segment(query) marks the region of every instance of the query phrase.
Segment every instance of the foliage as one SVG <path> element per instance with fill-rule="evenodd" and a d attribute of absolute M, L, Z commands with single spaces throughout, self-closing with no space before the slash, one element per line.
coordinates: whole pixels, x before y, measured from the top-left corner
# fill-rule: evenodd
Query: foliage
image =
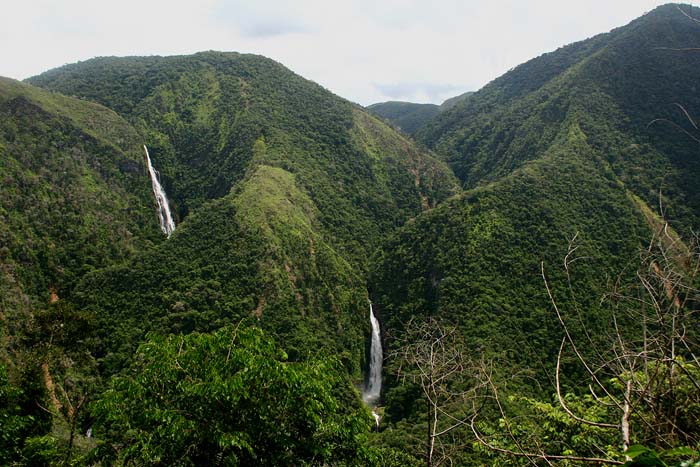
<path fill-rule="evenodd" d="M 94 349 L 95 321 L 92 314 L 77 310 L 70 303 L 61 302 L 50 305 L 47 309 L 33 313 L 33 319 L 25 325 L 21 333 L 21 348 L 13 354 L 13 372 L 17 390 L 14 399 L 25 419 L 32 421 L 32 430 L 15 440 L 21 447 L 21 465 L 54 465 L 59 458 L 65 463 L 74 463 L 91 449 L 91 442 L 84 434 L 92 421 L 86 409 L 90 400 L 102 389 L 96 363 L 91 353 Z"/>
<path fill-rule="evenodd" d="M 137 133 L 122 119 L 104 107 L 53 94 L 11 80 L 0 79 L 0 299 L 7 324 L 0 329 L 3 350 L 14 345 L 19 326 L 30 320 L 31 309 L 42 309 L 50 300 L 69 299 L 75 284 L 87 272 L 122 261 L 161 238 L 151 208 L 148 180 L 142 176 L 142 154 L 137 152 Z"/>
<path fill-rule="evenodd" d="M 570 312 L 569 333 L 591 344 L 587 359 L 609 342 L 605 277 L 618 273 L 664 215 L 681 234 L 700 227 L 697 147 L 682 134 L 699 111 L 695 58 L 662 48 L 685 47 L 700 29 L 674 7 L 666 5 L 618 30 L 566 47 L 523 64 L 466 99 L 454 101 L 416 135 L 436 157 L 363 110 L 261 56 L 211 52 L 179 57 L 99 58 L 53 70 L 29 81 L 45 90 L 9 80 L 0 80 L 0 355 L 10 371 L 0 374 L 2 462 L 122 463 L 282 465 L 317 464 L 417 465 L 429 419 L 420 406 L 421 385 L 391 380 L 383 395 L 385 420 L 370 449 L 363 442 L 370 422 L 347 378 L 359 379 L 369 327 L 366 317 L 367 286 L 391 348 L 413 317 L 440 316 L 458 324 L 467 350 L 505 364 L 492 377 L 509 383 L 502 409 L 492 402 L 483 407 L 478 429 L 503 449 L 520 449 L 517 434 L 541 449 L 623 458 L 611 432 L 578 424 L 550 400 L 548 383 L 557 359 L 561 331 L 541 282 L 539 263 L 559 264 L 577 231 L 576 268 L 551 267 L 548 273 L 556 303 Z M 664 396 L 629 418 L 639 425 L 672 412 L 675 425 L 692 434 L 697 418 L 696 372 L 687 355 L 675 355 L 666 363 L 683 375 L 653 380 Z M 176 212 L 178 229 L 167 242 L 159 233 L 140 150 L 146 142 Z M 571 410 L 606 424 L 617 416 L 583 393 L 588 374 L 564 354 L 563 394 Z M 633 463 L 675 463 L 688 453 L 673 451 L 678 444 L 694 447 L 691 436 L 658 446 L 652 430 L 639 429 L 632 440 L 647 447 L 628 451 Z M 454 433 L 460 452 L 451 458 L 459 465 L 510 464 L 521 462 L 464 444 L 463 425 Z M 99 394 L 99 449 L 90 460 L 83 457 L 92 445 L 80 435 L 94 419 L 78 410 Z M 651 387 L 644 371 L 610 373 L 603 385 L 617 395 L 631 378 Z M 230 327 L 245 317 L 276 337 L 285 354 L 257 330 Z M 452 404 L 449 409 L 458 420 L 468 420 L 470 404 Z M 619 323 L 623 336 L 634 332 L 634 319 Z M 629 268 L 620 277 L 620 291 L 635 277 Z M 99 375 L 115 375 L 104 394 Z M 153 330 L 171 337 L 152 334 L 134 357 L 134 349 Z M 656 374 L 669 375 L 661 366 L 647 365 Z M 466 191 L 460 194 L 452 169 Z M 658 216 L 649 206 L 662 205 Z"/>
<path fill-rule="evenodd" d="M 595 171 L 595 151 L 568 136 L 561 147 L 542 160 L 496 183 L 465 193 L 410 222 L 389 239 L 375 258 L 372 278 L 373 292 L 385 328 L 390 336 L 400 336 L 406 323 L 414 316 L 438 315 L 459 325 L 469 348 L 511 361 L 514 366 L 533 368 L 545 372 L 558 348 L 559 323 L 551 319 L 551 311 L 539 272 L 540 260 L 559 265 L 566 253 L 567 239 L 582 231 L 580 255 L 590 259 L 574 271 L 577 297 L 582 298 L 581 308 L 589 310 L 586 316 L 593 333 L 608 326 L 600 312 L 599 298 L 608 287 L 604 278 L 624 268 L 648 230 L 622 188 Z M 553 268 L 554 277 L 564 277 L 563 268 Z"/>
<path fill-rule="evenodd" d="M 660 189 L 672 224 L 680 224 L 687 231 L 700 228 L 700 196 L 695 181 L 700 168 L 696 142 L 681 131 L 679 127 L 694 131 L 684 112 L 692 117 L 700 113 L 700 102 L 694 88 L 698 76 L 696 55 L 680 51 L 700 38 L 700 27 L 673 5 L 664 5 L 623 27 L 559 49 L 528 61 L 490 83 L 472 96 L 439 115 L 417 135 L 418 139 L 447 160 L 466 188 L 472 188 L 496 180 L 539 158 L 553 146 L 574 115 L 591 146 L 600 152 L 600 170 L 607 168 L 632 191 L 650 205 L 657 205 Z M 684 9 L 697 17 L 697 10 Z"/>
<path fill-rule="evenodd" d="M 409 321 L 401 340 L 393 343 L 392 359 L 395 366 L 396 377 L 403 382 L 407 380 L 421 388 L 421 400 L 419 405 L 426 408 L 427 434 L 422 442 L 428 467 L 453 464 L 455 455 L 464 444 L 464 438 L 460 431 L 464 431 L 467 421 L 463 415 L 464 407 L 469 405 L 474 396 L 473 385 L 468 383 L 468 377 L 474 373 L 467 349 L 457 328 L 436 318 L 430 317 L 424 320 L 416 318 Z"/>
<path fill-rule="evenodd" d="M 33 421 L 32 416 L 27 414 L 23 414 L 19 401 L 21 390 L 10 383 L 8 377 L 7 370 L 3 364 L 0 368 L 0 463 L 6 465 L 20 456 L 23 440 L 26 438 Z"/>
<path fill-rule="evenodd" d="M 698 311 L 698 266 L 700 262 L 700 245 L 696 240 L 690 248 L 667 236 L 667 228 L 661 227 L 647 249 L 641 253 L 635 283 L 619 285 L 610 292 L 610 328 L 606 334 L 607 345 L 594 344 L 589 333 L 575 337 L 570 326 L 576 315 L 568 311 L 555 299 L 543 269 L 545 285 L 564 335 L 558 354 L 555 377 L 556 405 L 541 403 L 535 399 L 521 398 L 511 405 L 501 395 L 504 382 L 496 382 L 489 372 L 483 372 L 486 404 L 495 404 L 494 409 L 500 414 L 499 427 L 495 428 L 482 418 L 479 426 L 472 425 L 473 433 L 481 445 L 491 450 L 528 461 L 539 459 L 546 462 L 583 462 L 640 465 L 666 465 L 664 460 L 697 461 L 700 442 L 700 367 L 697 356 L 700 351 L 695 324 Z M 563 395 L 561 375 L 571 372 L 565 362 L 583 367 L 588 380 L 588 394 L 576 393 L 576 384 L 569 388 L 573 392 Z M 567 270 L 575 266 L 577 247 L 572 245 L 565 259 Z"/>
<path fill-rule="evenodd" d="M 608 347 L 610 324 L 607 305 L 600 300 L 614 286 L 609 279 L 620 274 L 621 287 L 635 282 L 635 270 L 626 267 L 665 215 L 676 232 L 683 234 L 699 228 L 700 194 L 696 181 L 700 173 L 697 144 L 671 124 L 649 122 L 660 117 L 686 128 L 692 125 L 675 102 L 679 102 L 692 118 L 700 111 L 695 85 L 697 76 L 696 56 L 660 49 L 686 46 L 700 35 L 698 26 L 672 5 L 659 8 L 624 27 L 560 49 L 523 64 L 437 116 L 415 136 L 451 165 L 466 191 L 408 223 L 387 239 L 375 256 L 370 280 L 373 301 L 390 340 L 400 338 L 409 320 L 416 316 L 439 316 L 458 324 L 472 353 L 503 363 L 498 376 L 522 375 L 517 395 L 547 401 L 562 329 L 553 315 L 540 273 L 540 263 L 545 260 L 557 302 L 572 315 L 567 321 L 572 335 L 589 343 L 586 352 Z M 416 413 L 414 404 L 399 396 L 407 390 L 389 381 L 385 399 L 392 426 L 424 423 Z M 567 364 L 562 383 L 578 396 L 589 376 L 581 367 Z M 568 271 L 562 265 L 569 241 L 578 233 L 577 267 Z M 619 325 L 630 331 L 634 323 L 626 322 Z M 489 411 L 484 417 L 498 417 L 497 412 Z"/>
<path fill-rule="evenodd" d="M 102 446 L 102 455 L 122 465 L 362 465 L 363 440 L 371 423 L 368 411 L 361 407 L 358 395 L 350 386 L 340 367 L 331 360 L 316 360 L 289 364 L 284 353 L 258 329 L 228 326 L 210 335 L 198 334 L 165 337 L 150 334 L 146 343 L 140 346 L 136 363 L 127 374 L 113 378 L 110 388 L 95 406 L 95 413 L 110 443 Z M 338 399 L 338 394 L 347 393 L 344 403 Z"/>
<path fill-rule="evenodd" d="M 261 166 L 257 172 L 226 197 L 206 204 L 204 209 L 192 214 L 164 244 L 142 255 L 132 263 L 87 275 L 77 289 L 76 300 L 87 309 L 93 310 L 97 318 L 99 341 L 98 354 L 107 373 L 119 372 L 147 331 L 183 333 L 212 331 L 228 323 L 251 317 L 278 339 L 293 360 L 300 360 L 323 349 L 340 356 L 351 374 L 359 376 L 359 364 L 364 357 L 363 331 L 367 326 L 365 285 L 355 269 L 316 232 L 318 211 L 307 195 L 299 189 L 294 176 L 281 169 Z"/>

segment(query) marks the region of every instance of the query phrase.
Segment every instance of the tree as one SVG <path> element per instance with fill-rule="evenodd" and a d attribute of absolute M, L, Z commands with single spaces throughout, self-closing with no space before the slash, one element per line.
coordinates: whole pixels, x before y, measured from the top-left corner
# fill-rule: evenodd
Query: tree
<path fill-rule="evenodd" d="M 401 379 L 407 379 L 419 385 L 425 402 L 427 425 L 425 440 L 425 457 L 427 467 L 435 467 L 450 462 L 453 453 L 463 446 L 459 436 L 454 436 L 458 429 L 467 425 L 469 417 L 465 415 L 460 416 L 466 401 L 473 397 L 475 389 L 467 383 L 472 365 L 459 330 L 455 327 L 435 317 L 431 316 L 424 320 L 417 318 L 412 319 L 408 322 L 402 339 L 397 342 L 398 347 L 392 354 L 392 360 L 399 362 L 396 374 Z"/>
<path fill-rule="evenodd" d="M 22 444 L 27 435 L 33 422 L 32 417 L 24 413 L 20 404 L 21 390 L 12 384 L 9 380 L 6 367 L 0 362 L 0 463 L 7 465 L 21 458 Z"/>
<path fill-rule="evenodd" d="M 95 434 L 107 440 L 100 449 L 99 457 L 108 462 L 156 465 L 361 465 L 365 456 L 364 439 L 372 424 L 369 412 L 361 406 L 358 395 L 348 382 L 339 364 L 333 360 L 319 360 L 297 363 L 288 362 L 284 353 L 260 329 L 228 326 L 212 334 L 196 334 L 163 337 L 152 333 L 139 348 L 135 364 L 122 376 L 114 377 L 109 388 L 95 406 L 98 422 Z"/>

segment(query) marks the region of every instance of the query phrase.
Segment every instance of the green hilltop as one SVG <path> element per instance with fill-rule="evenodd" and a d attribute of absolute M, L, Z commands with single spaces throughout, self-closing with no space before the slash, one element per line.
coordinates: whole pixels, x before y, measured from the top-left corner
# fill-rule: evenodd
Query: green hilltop
<path fill-rule="evenodd" d="M 409 135 L 413 135 L 421 128 L 435 117 L 440 111 L 440 106 L 433 104 L 420 104 L 408 102 L 394 101 L 389 101 L 368 105 L 367 110 L 386 120 L 404 132 Z"/>
<path fill-rule="evenodd" d="M 422 104 L 398 101 L 390 101 L 372 104 L 367 107 L 367 110 L 387 121 L 394 126 L 408 135 L 413 136 L 426 125 L 434 119 L 439 113 L 449 109 L 472 94 L 474 93 L 470 91 L 448 99 L 440 105 L 432 104 Z"/>

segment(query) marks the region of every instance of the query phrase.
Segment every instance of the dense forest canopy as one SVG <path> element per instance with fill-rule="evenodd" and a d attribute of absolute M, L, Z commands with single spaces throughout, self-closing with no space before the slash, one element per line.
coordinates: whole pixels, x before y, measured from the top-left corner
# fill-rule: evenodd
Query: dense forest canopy
<path fill-rule="evenodd" d="M 56 68 L 23 82 L 0 80 L 0 465 L 429 465 L 689 465 L 700 460 L 699 248 L 695 233 L 700 228 L 698 56 L 687 49 L 700 42 L 696 8 L 665 5 L 620 28 L 531 59 L 475 92 L 457 96 L 439 106 L 389 102 L 362 109 L 265 57 L 227 51 L 170 57 L 102 57 Z M 360 397 L 369 360 L 369 301 L 381 325 L 384 353 L 384 387 L 373 418 Z M 178 227 L 168 238 L 162 234 L 143 150 L 146 145 Z"/>

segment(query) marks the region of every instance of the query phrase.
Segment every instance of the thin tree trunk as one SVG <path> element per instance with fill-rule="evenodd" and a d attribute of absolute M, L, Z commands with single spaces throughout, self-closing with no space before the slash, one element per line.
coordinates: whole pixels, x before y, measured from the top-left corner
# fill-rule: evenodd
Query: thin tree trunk
<path fill-rule="evenodd" d="M 631 412 L 630 401 L 632 385 L 632 381 L 628 380 L 626 384 L 625 397 L 623 408 L 623 412 L 621 422 L 622 441 L 623 447 L 623 452 L 626 453 L 629 448 L 630 444 L 630 431 L 629 420 Z M 630 456 L 626 456 L 626 460 L 631 460 Z"/>
<path fill-rule="evenodd" d="M 426 459 L 426 463 L 427 467 L 432 467 L 432 458 L 433 440 L 431 435 L 432 433 L 431 423 L 432 411 L 432 405 L 429 397 L 425 399 L 427 399 L 428 411 L 428 415 L 427 419 L 428 425 L 428 450 Z"/>
<path fill-rule="evenodd" d="M 432 430 L 430 436 L 430 467 L 434 466 L 433 465 L 433 460 L 435 444 L 437 429 L 438 415 L 436 394 L 434 392 L 433 396 L 436 406 L 433 410 L 433 415 Z"/>

